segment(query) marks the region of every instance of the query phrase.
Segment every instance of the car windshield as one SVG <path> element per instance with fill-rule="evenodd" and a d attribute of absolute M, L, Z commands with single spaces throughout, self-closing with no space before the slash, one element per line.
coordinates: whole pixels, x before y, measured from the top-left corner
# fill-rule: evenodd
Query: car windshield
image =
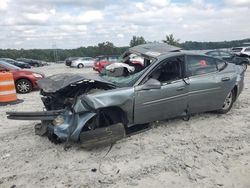
<path fill-rule="evenodd" d="M 144 72 L 145 71 L 140 71 L 142 72 L 139 72 L 129 76 L 114 77 L 106 75 L 101 75 L 102 78 L 114 84 L 119 87 L 126 87 L 133 86 L 134 84 Z"/>
<path fill-rule="evenodd" d="M 1 65 L 7 68 L 7 69 L 14 70 L 20 70 L 20 68 L 16 66 L 6 62 L 1 61 L 0 64 Z"/>
<path fill-rule="evenodd" d="M 130 55 L 126 55 L 122 58 L 119 58 L 118 62 L 107 66 L 105 68 L 100 74 L 101 77 L 106 80 L 114 84 L 119 87 L 130 87 L 134 85 L 135 83 L 140 77 L 156 60 L 157 59 L 152 59 L 146 58 L 139 56 L 135 56 L 139 58 L 136 61 L 132 58 L 130 57 L 135 57 Z"/>

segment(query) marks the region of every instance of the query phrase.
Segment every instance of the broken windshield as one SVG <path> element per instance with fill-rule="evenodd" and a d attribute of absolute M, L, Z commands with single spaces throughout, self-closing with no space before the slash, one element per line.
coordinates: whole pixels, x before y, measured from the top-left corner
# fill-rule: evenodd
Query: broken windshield
<path fill-rule="evenodd" d="M 114 84 L 119 87 L 126 87 L 133 86 L 134 84 L 145 71 L 147 69 L 144 69 L 144 71 L 141 71 L 137 73 L 127 76 L 116 77 L 105 75 L 101 75 L 102 78 Z"/>
<path fill-rule="evenodd" d="M 130 87 L 134 85 L 134 84 L 145 71 L 149 68 L 151 64 L 157 60 L 155 59 L 147 58 L 133 54 L 131 54 L 124 57 L 122 62 L 118 63 L 114 63 L 107 66 L 105 68 L 101 73 L 100 76 L 104 79 L 110 82 L 111 82 L 119 87 Z"/>

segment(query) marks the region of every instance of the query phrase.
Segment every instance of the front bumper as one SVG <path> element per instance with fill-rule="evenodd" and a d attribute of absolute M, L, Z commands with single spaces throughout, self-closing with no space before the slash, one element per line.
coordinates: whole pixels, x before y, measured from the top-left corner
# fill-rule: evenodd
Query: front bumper
<path fill-rule="evenodd" d="M 52 111 L 28 112 L 6 112 L 7 116 L 8 119 L 19 120 L 41 120 L 41 124 L 40 125 L 35 127 L 36 129 L 36 133 L 40 131 L 38 130 L 38 126 L 40 130 L 43 130 L 41 134 L 37 133 L 40 135 L 44 135 L 46 132 L 51 141 L 58 142 L 71 141 L 78 142 L 80 138 L 80 134 L 83 128 L 90 119 L 96 115 L 96 113 L 90 112 L 86 112 L 82 114 L 72 114 L 71 111 L 67 110 L 54 110 Z M 54 120 L 59 116 L 63 116 L 64 120 L 65 121 L 61 124 L 56 126 L 53 124 L 53 120 Z M 54 138 L 54 140 L 51 139 Z"/>

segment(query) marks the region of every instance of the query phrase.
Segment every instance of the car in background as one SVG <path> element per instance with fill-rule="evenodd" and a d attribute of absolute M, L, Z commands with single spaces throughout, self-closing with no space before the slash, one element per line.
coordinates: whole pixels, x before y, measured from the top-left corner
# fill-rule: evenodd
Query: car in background
<path fill-rule="evenodd" d="M 82 57 L 80 58 L 79 58 L 72 60 L 70 67 L 75 67 L 79 68 L 88 67 L 93 67 L 95 62 L 95 59 L 91 57 Z"/>
<path fill-rule="evenodd" d="M 8 58 L 0 58 L 0 61 L 3 61 L 11 64 L 16 66 L 20 68 L 22 68 L 25 69 L 23 68 L 29 69 L 32 67 L 28 64 L 23 62 L 18 61 Z"/>
<path fill-rule="evenodd" d="M 80 57 L 68 57 L 70 58 L 66 58 L 65 61 L 65 65 L 67 66 L 71 66 L 73 60 L 75 60 L 79 58 L 82 58 Z"/>
<path fill-rule="evenodd" d="M 6 62 L 2 61 L 0 61 L 0 72 L 3 71 L 11 72 L 13 75 L 15 83 L 17 93 L 21 93 L 22 94 L 31 92 L 34 89 L 38 89 L 37 81 L 45 77 L 43 74 L 31 71 L 25 70 L 23 70 L 18 67 Z"/>
<path fill-rule="evenodd" d="M 250 47 L 235 47 L 231 49 L 232 52 L 238 55 L 245 55 L 249 57 L 250 57 Z"/>
<path fill-rule="evenodd" d="M 115 62 L 118 62 L 119 58 L 119 55 L 101 55 L 103 56 L 98 56 L 94 59 L 97 59 L 95 60 L 93 69 L 96 71 L 101 72 L 104 67 Z"/>
<path fill-rule="evenodd" d="M 219 58 L 224 60 L 230 63 L 232 63 L 238 65 L 242 65 L 244 70 L 248 69 L 247 68 L 247 65 L 250 65 L 250 58 L 238 55 L 224 50 L 211 50 L 213 51 L 209 51 L 205 53 L 207 55 Z"/>
<path fill-rule="evenodd" d="M 35 67 L 39 67 L 44 66 L 42 62 L 43 61 L 38 60 L 23 58 L 19 58 L 15 60 L 20 61 L 26 63 L 27 63 L 31 66 Z"/>

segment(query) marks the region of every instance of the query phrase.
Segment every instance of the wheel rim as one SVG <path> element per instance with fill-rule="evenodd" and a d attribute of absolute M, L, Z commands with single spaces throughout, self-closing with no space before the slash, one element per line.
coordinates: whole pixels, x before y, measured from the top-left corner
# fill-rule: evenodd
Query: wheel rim
<path fill-rule="evenodd" d="M 247 69 L 247 65 L 245 64 L 243 64 L 243 69 L 246 70 Z"/>
<path fill-rule="evenodd" d="M 83 68 L 83 65 L 81 64 L 80 63 L 79 68 Z"/>
<path fill-rule="evenodd" d="M 222 109 L 225 110 L 229 109 L 233 100 L 232 93 L 231 91 L 227 96 L 224 102 L 223 107 Z"/>
<path fill-rule="evenodd" d="M 17 84 L 18 91 L 23 92 L 21 93 L 25 93 L 29 91 L 30 90 L 30 86 L 29 83 L 26 82 L 26 81 L 22 81 Z"/>

